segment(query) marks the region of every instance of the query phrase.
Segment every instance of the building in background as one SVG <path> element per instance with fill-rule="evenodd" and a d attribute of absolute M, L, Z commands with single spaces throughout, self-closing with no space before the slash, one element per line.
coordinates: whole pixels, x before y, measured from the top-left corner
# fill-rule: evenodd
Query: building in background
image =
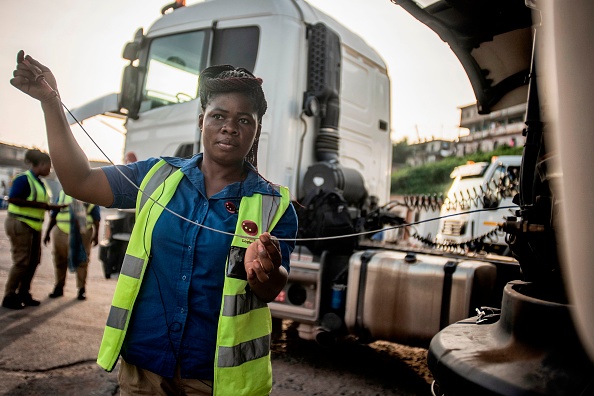
<path fill-rule="evenodd" d="M 0 202 L 3 200 L 5 195 L 8 195 L 13 179 L 16 175 L 29 169 L 29 167 L 24 161 L 26 151 L 34 147 L 27 147 L 14 145 L 7 143 L 0 142 Z M 44 178 L 51 190 L 51 194 L 52 198 L 56 197 L 62 188 L 52 167 L 50 174 Z M 90 161 L 91 167 L 97 167 L 109 165 L 109 162 L 97 161 Z M 3 209 L 4 206 L 0 205 Z"/>
<path fill-rule="evenodd" d="M 486 115 L 479 115 L 476 104 L 460 107 L 460 127 L 468 129 L 468 135 L 460 136 L 457 142 L 455 151 L 457 156 L 462 156 L 479 151 L 486 152 L 492 151 L 498 147 L 504 145 L 512 147 L 524 145 L 525 139 L 522 132 L 525 127 L 524 123 L 526 110 L 526 103 L 504 109 L 492 112 Z"/>
<path fill-rule="evenodd" d="M 7 202 L 5 202 L 5 197 L 7 197 L 11 187 L 14 176 L 28 169 L 24 161 L 26 151 L 30 148 L 26 147 L 22 147 L 0 142 L 0 208 L 5 209 L 7 206 Z"/>
<path fill-rule="evenodd" d="M 410 150 L 406 160 L 406 164 L 412 167 L 439 161 L 447 157 L 454 155 L 456 147 L 453 141 L 438 139 L 431 139 L 418 142 L 410 145 Z"/>
<path fill-rule="evenodd" d="M 496 111 L 486 115 L 478 114 L 476 103 L 471 105 L 459 107 L 460 111 L 460 129 L 468 129 L 468 134 L 459 136 L 455 142 L 438 139 L 423 140 L 409 145 L 406 161 L 406 165 L 413 167 L 437 161 L 453 155 L 460 157 L 477 152 L 490 152 L 501 146 L 506 145 L 510 147 L 523 146 L 526 140 L 523 134 L 526 109 L 526 104 L 522 104 Z"/>

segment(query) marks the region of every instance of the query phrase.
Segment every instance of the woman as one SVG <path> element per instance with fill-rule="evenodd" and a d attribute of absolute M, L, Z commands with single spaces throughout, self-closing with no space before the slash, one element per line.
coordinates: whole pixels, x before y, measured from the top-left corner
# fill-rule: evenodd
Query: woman
<path fill-rule="evenodd" d="M 273 185 L 261 177 L 256 170 L 257 146 L 263 116 L 267 106 L 261 86 L 262 81 L 247 71 L 229 66 L 213 66 L 201 72 L 199 91 L 202 109 L 199 119 L 204 152 L 189 159 L 171 158 L 153 158 L 122 166 L 91 169 L 84 154 L 72 136 L 58 99 L 55 80 L 49 69 L 20 52 L 11 84 L 40 101 L 45 115 L 50 153 L 56 158 L 54 167 L 66 193 L 80 200 L 104 206 L 123 208 L 136 207 L 136 222 L 118 282 L 97 362 L 108 371 L 114 367 L 121 352 L 119 379 L 122 394 L 185 394 L 260 395 L 269 393 L 272 384 L 269 347 L 271 326 L 270 313 L 265 303 L 273 300 L 286 284 L 293 243 L 274 239 L 291 239 L 296 237 L 297 220 L 286 189 Z M 43 75 L 48 84 L 35 77 L 27 62 Z M 145 192 L 140 193 L 123 177 L 121 171 Z M 189 220 L 180 219 L 169 210 Z"/>
<path fill-rule="evenodd" d="M 29 170 L 16 176 L 13 181 L 9 196 L 8 214 L 5 221 L 5 229 L 11 243 L 11 252 L 13 263 L 8 276 L 2 306 L 11 309 L 21 309 L 27 306 L 40 306 L 40 301 L 33 299 L 30 293 L 31 282 L 41 257 L 41 231 L 46 211 L 62 207 L 50 204 L 49 189 L 41 179 L 49 174 L 51 167 L 50 156 L 36 149 L 26 151 L 25 162 L 31 166 Z"/>

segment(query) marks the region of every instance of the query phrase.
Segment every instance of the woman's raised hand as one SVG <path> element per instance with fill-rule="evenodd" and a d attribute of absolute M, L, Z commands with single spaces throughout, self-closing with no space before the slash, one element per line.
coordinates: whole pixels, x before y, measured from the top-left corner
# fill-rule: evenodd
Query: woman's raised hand
<path fill-rule="evenodd" d="M 17 53 L 17 65 L 13 73 L 13 77 L 10 81 L 11 85 L 34 98 L 42 102 L 46 102 L 57 96 L 57 84 L 54 76 L 48 67 L 44 66 L 29 55 L 25 56 L 24 51 L 22 50 Z"/>

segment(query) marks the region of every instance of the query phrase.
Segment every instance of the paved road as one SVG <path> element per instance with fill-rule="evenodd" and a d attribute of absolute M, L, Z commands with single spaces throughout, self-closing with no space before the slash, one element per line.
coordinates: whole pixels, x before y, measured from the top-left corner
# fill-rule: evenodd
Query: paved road
<path fill-rule="evenodd" d="M 53 289 L 54 277 L 50 246 L 42 248 L 42 259 L 34 278 L 31 291 L 34 298 L 41 301 L 40 307 L 27 307 L 19 312 L 0 307 L 0 395 L 111 395 L 117 393 L 117 374 L 105 372 L 94 363 L 117 278 L 105 279 L 98 256 L 98 248 L 93 249 L 89 270 L 86 301 L 78 301 L 75 276 L 68 272 L 64 297 L 52 300 L 47 296 Z M 2 295 L 11 263 L 10 244 L 4 230 L 6 211 L 1 210 L 0 215 L 0 283 Z M 109 212 L 104 210 L 102 216 Z"/>

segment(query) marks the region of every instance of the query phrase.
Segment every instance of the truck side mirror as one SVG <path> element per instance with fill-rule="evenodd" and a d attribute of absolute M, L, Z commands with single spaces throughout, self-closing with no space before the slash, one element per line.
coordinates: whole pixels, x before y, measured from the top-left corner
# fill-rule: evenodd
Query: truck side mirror
<path fill-rule="evenodd" d="M 140 46 L 135 42 L 127 42 L 125 46 L 123 52 L 122 57 L 127 60 L 133 61 L 137 59 L 138 59 L 138 55 Z"/>
<path fill-rule="evenodd" d="M 130 64 L 131 65 L 126 66 L 123 73 L 121 91 L 119 98 L 119 105 L 120 109 L 126 109 L 128 117 L 135 119 L 137 120 L 140 103 L 138 92 L 139 84 L 139 72 L 138 68 Z"/>
<path fill-rule="evenodd" d="M 131 42 L 129 42 L 125 45 L 122 56 L 123 58 L 132 62 L 138 59 L 140 50 L 144 39 L 143 30 L 142 28 L 139 28 L 135 34 L 134 40 Z"/>

